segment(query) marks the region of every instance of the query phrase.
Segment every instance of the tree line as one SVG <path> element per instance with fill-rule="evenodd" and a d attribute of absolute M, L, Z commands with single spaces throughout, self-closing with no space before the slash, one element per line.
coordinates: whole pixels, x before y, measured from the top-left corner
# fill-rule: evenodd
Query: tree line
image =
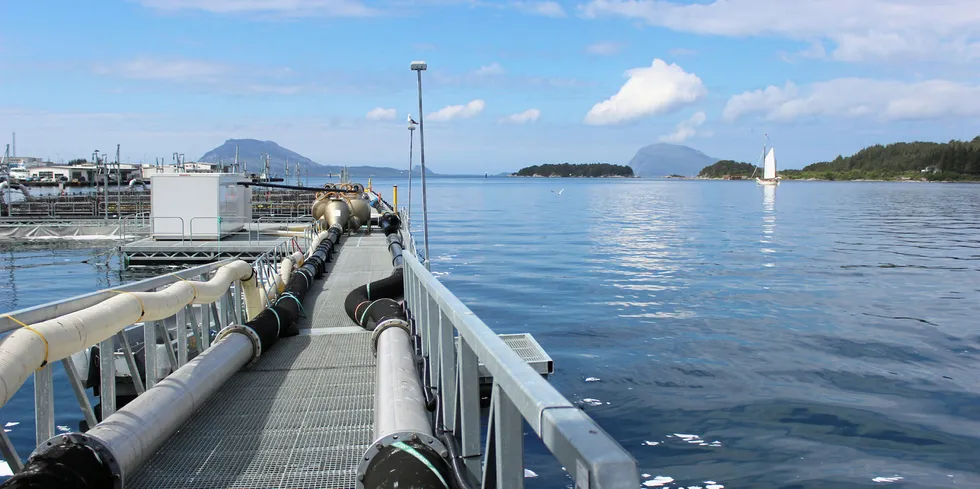
<path fill-rule="evenodd" d="M 754 172 L 758 175 L 762 175 L 762 169 L 749 163 L 739 162 L 732 160 L 720 160 L 714 164 L 704 167 L 697 176 L 707 178 L 722 178 L 732 176 L 738 176 L 746 178 L 751 177 Z"/>
<path fill-rule="evenodd" d="M 537 175 L 548 177 L 552 176 L 565 177 L 634 177 L 633 169 L 626 165 L 620 165 L 604 163 L 570 164 L 566 162 L 561 164 L 551 164 L 535 165 L 523 168 L 511 175 L 516 176 L 529 177 Z"/>
<path fill-rule="evenodd" d="M 921 142 L 896 143 L 885 145 L 876 145 L 865 148 L 848 157 L 839 156 L 832 161 L 815 163 L 806 166 L 801 170 L 789 170 L 780 172 L 781 176 L 788 178 L 816 178 L 836 180 L 868 179 L 921 178 L 932 180 L 971 180 L 980 179 L 980 135 L 969 141 L 952 140 L 947 143 Z"/>
<path fill-rule="evenodd" d="M 857 180 L 861 179 L 884 180 L 900 178 L 938 180 L 980 180 L 980 135 L 969 141 L 952 140 L 947 143 L 921 142 L 906 142 L 869 146 L 848 157 L 838 156 L 832 161 L 813 163 L 798 170 L 780 169 L 777 174 L 783 179 Z M 758 176 L 762 170 L 754 165 L 730 160 L 722 160 L 701 170 L 700 176 L 710 178 L 722 178 L 726 176 L 749 177 L 755 171 Z"/>

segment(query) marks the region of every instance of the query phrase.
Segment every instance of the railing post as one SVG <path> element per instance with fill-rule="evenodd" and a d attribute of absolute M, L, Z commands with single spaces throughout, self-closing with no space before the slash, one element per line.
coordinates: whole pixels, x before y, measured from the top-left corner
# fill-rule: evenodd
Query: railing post
<path fill-rule="evenodd" d="M 454 433 L 461 441 L 461 455 L 467 468 L 473 476 L 479 476 L 480 472 L 480 403 L 478 369 L 478 360 L 474 352 L 464 338 L 460 336 L 457 356 L 458 362 L 458 377 L 457 390 L 459 397 L 456 402 L 460 405 L 459 418 L 454 425 L 458 428 Z"/>
<path fill-rule="evenodd" d="M 39 446 L 44 442 L 54 436 L 55 424 L 54 411 L 53 375 L 52 367 L 49 363 L 34 373 L 35 405 L 36 439 L 36 445 Z"/>
<path fill-rule="evenodd" d="M 440 355 L 438 350 L 439 340 L 436 336 L 438 325 L 438 310 L 435 298 L 431 296 L 428 290 L 426 290 L 424 304 L 425 340 L 428 344 L 429 350 L 430 380 L 430 385 L 438 387 L 441 385 L 440 380 Z"/>
<path fill-rule="evenodd" d="M 164 348 L 167 354 L 171 370 L 171 373 L 180 367 L 177 366 L 177 360 L 171 339 L 164 320 L 154 321 L 156 326 L 158 333 L 164 340 Z"/>
<path fill-rule="evenodd" d="M 237 324 L 244 324 L 243 313 L 242 286 L 240 281 L 234 281 L 232 284 L 233 289 L 229 289 L 232 291 L 234 300 L 234 308 Z"/>
<path fill-rule="evenodd" d="M 452 430 L 455 424 L 455 394 L 456 366 L 454 337 L 454 327 L 445 313 L 439 310 L 439 354 L 440 372 L 439 394 L 441 397 L 441 405 L 443 409 L 443 429 Z"/>
<path fill-rule="evenodd" d="M 14 474 L 19 473 L 23 468 L 23 463 L 16 451 L 16 449 L 10 440 L 5 431 L 0 430 L 0 452 Z"/>
<path fill-rule="evenodd" d="M 187 321 L 185 308 L 180 308 L 175 315 L 177 342 L 177 367 L 174 369 L 181 367 L 187 363 L 188 359 L 187 326 Z"/>
<path fill-rule="evenodd" d="M 146 321 L 143 323 L 144 343 L 144 356 L 145 386 L 147 390 L 153 387 L 157 381 L 157 344 L 156 321 Z"/>
<path fill-rule="evenodd" d="M 61 361 L 67 375 L 70 384 L 75 395 L 87 424 L 91 428 L 97 424 L 97 420 L 85 389 L 79 377 L 77 369 L 71 358 L 69 357 Z"/>
<path fill-rule="evenodd" d="M 130 373 L 137 395 L 141 395 L 145 392 L 144 385 L 140 377 L 136 362 L 131 345 L 124 329 L 115 335 L 119 341 L 123 349 L 124 354 L 128 369 Z"/>
<path fill-rule="evenodd" d="M 523 418 L 520 412 L 499 384 L 494 383 L 493 388 L 492 400 L 495 410 L 495 422 L 494 426 L 496 447 L 496 475 L 497 487 L 503 489 L 522 489 L 524 481 L 523 460 Z"/>
<path fill-rule="evenodd" d="M 99 343 L 100 371 L 100 391 L 101 419 L 105 419 L 115 412 L 116 402 L 116 374 L 114 358 L 114 345 L 113 338 L 111 337 Z"/>
<path fill-rule="evenodd" d="M 199 353 L 204 351 L 205 347 L 204 348 L 203 329 L 197 318 L 197 315 L 192 304 L 188 304 L 184 308 L 186 316 L 189 318 L 189 325 L 191 333 L 195 339 L 195 347 Z"/>
<path fill-rule="evenodd" d="M 210 308 L 208 304 L 202 304 L 201 307 L 202 315 L 200 323 L 202 343 L 201 351 L 203 351 L 210 347 L 210 339 L 211 319 L 212 317 Z M 207 281 L 207 274 L 203 274 L 201 278 L 202 281 Z"/>

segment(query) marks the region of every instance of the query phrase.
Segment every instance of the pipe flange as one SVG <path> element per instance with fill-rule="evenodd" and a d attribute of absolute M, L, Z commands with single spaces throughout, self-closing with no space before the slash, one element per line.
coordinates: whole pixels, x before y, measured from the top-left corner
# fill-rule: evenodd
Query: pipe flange
<path fill-rule="evenodd" d="M 256 363 L 262 352 L 261 340 L 257 333 L 252 328 L 245 326 L 232 324 L 220 330 L 215 338 L 214 343 L 216 343 L 226 336 L 232 333 L 240 333 L 246 336 L 253 343 L 253 356 L 249 364 Z"/>
<path fill-rule="evenodd" d="M 410 337 L 412 336 L 411 325 L 405 320 L 397 318 L 392 318 L 383 321 L 376 326 L 372 333 L 372 345 L 375 356 L 377 355 L 377 351 L 378 341 L 382 332 L 389 328 L 395 327 L 403 329 Z"/>
<path fill-rule="evenodd" d="M 99 439 L 88 435 L 84 433 L 64 433 L 50 438 L 36 448 L 30 456 L 28 460 L 41 455 L 58 446 L 77 445 L 85 447 L 93 451 L 101 459 L 112 474 L 113 478 L 113 482 L 112 489 L 121 489 L 125 486 L 124 479 L 124 475 L 121 467 L 109 448 Z"/>
<path fill-rule="evenodd" d="M 378 439 L 371 445 L 361 458 L 357 468 L 356 489 L 365 489 L 364 480 L 373 463 L 376 456 L 388 447 L 399 443 L 406 444 L 416 450 L 423 450 L 430 449 L 435 454 L 444 459 L 449 456 L 449 451 L 438 438 L 430 434 L 411 431 L 403 431 L 389 434 Z"/>

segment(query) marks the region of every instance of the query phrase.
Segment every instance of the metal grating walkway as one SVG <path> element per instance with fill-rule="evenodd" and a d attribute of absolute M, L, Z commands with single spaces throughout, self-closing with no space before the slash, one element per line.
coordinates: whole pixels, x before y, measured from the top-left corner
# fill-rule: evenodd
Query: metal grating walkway
<path fill-rule="evenodd" d="M 301 335 L 282 339 L 255 363 L 236 374 L 176 433 L 138 473 L 125 482 L 127 488 L 263 489 L 270 488 L 354 488 L 357 463 L 373 439 L 375 371 L 370 335 L 354 324 L 343 311 L 343 300 L 352 288 L 389 275 L 392 269 L 384 235 L 376 228 L 373 234 L 344 237 L 324 280 L 318 281 L 308 293 L 304 305 L 307 316 L 300 324 Z"/>

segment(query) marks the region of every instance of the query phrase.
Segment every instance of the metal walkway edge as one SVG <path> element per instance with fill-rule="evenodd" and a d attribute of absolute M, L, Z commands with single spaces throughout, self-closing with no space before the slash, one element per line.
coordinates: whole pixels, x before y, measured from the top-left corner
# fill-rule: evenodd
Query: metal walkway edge
<path fill-rule="evenodd" d="M 377 230 L 373 233 L 345 237 L 324 279 L 316 282 L 304 301 L 306 317 L 300 325 L 301 335 L 282 339 L 255 363 L 236 374 L 151 458 L 131 480 L 126 481 L 126 488 L 354 488 L 357 463 L 373 440 L 375 367 L 370 334 L 354 324 L 343 311 L 343 300 L 353 288 L 391 274 L 392 268 L 384 234 Z"/>

